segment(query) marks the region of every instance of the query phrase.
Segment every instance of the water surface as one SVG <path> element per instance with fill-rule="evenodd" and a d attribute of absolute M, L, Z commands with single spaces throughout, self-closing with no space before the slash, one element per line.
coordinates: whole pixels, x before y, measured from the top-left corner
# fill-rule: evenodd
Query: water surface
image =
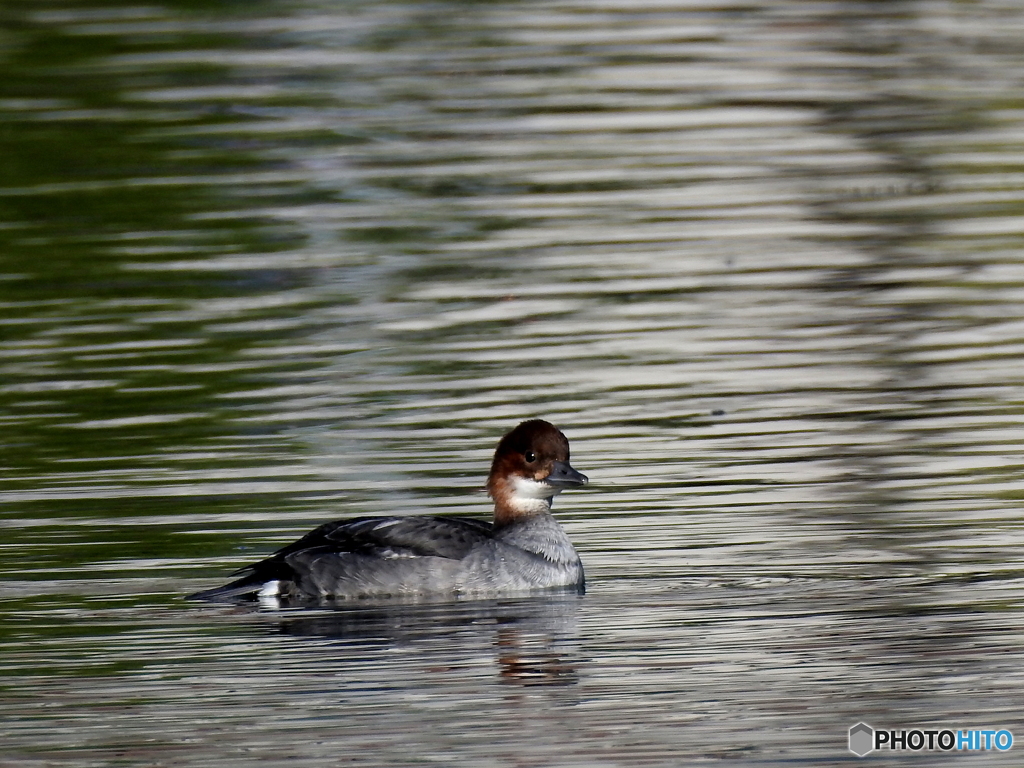
<path fill-rule="evenodd" d="M 1007 728 L 1024 739 L 1021 371 L 1024 342 L 1024 15 L 1015 3 L 440 3 L 78 4 L 11 1 L 0 12 L 0 467 L 3 759 L 13 765 L 679 765 L 692 763 L 829 765 L 850 759 L 845 732 L 858 720 L 887 728 Z M 488 513 L 482 482 L 496 440 L 520 419 L 539 416 L 561 425 L 591 486 L 559 497 L 556 511 L 583 555 L 590 590 L 582 597 L 277 612 L 191 605 L 182 599 L 327 519 L 358 514 Z M 910 754 L 916 765 L 944 765 L 965 755 Z M 1014 750 L 986 755 L 987 764 L 1014 765 Z"/>

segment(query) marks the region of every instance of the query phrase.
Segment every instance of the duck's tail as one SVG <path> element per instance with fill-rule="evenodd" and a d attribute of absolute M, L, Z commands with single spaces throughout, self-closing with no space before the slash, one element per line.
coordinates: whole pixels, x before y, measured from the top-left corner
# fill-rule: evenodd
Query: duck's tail
<path fill-rule="evenodd" d="M 223 586 L 190 594 L 185 599 L 191 601 L 223 602 L 240 601 L 255 601 L 259 592 L 265 587 L 267 582 L 266 578 L 258 576 L 255 571 L 250 571 L 237 580 Z"/>

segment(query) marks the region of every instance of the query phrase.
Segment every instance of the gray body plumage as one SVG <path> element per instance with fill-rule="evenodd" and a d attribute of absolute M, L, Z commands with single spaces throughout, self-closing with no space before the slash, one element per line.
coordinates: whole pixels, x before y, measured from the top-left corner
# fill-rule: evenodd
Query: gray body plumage
<path fill-rule="evenodd" d="M 283 599 L 307 600 L 373 597 L 404 597 L 422 595 L 482 596 L 516 594 L 559 588 L 584 591 L 583 565 L 565 531 L 548 512 L 499 529 L 487 522 L 471 518 L 411 517 L 362 518 L 325 524 L 264 560 L 242 569 L 243 578 L 220 588 L 194 596 L 203 599 L 227 598 L 256 592 L 269 583 L 277 582 L 276 594 Z"/>

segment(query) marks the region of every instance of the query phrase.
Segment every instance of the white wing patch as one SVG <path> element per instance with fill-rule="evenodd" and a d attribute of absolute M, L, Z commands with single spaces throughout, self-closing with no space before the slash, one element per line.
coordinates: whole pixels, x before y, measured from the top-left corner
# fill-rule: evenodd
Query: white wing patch
<path fill-rule="evenodd" d="M 263 609 L 272 610 L 276 610 L 281 608 L 281 603 L 279 598 L 280 592 L 280 580 L 272 580 L 265 583 L 261 589 L 257 594 L 258 602 Z"/>
<path fill-rule="evenodd" d="M 261 599 L 266 598 L 273 598 L 279 596 L 280 592 L 280 580 L 272 580 L 265 583 L 258 593 L 258 597 Z"/>

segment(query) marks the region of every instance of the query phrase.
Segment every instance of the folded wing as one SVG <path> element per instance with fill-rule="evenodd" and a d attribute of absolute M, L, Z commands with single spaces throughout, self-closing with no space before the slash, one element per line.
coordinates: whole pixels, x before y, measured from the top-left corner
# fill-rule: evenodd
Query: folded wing
<path fill-rule="evenodd" d="M 295 591 L 309 595 L 331 592 L 333 583 L 342 581 L 363 582 L 363 589 L 368 592 L 376 591 L 392 582 L 395 590 L 416 589 L 421 582 L 440 580 L 456 573 L 460 562 L 474 550 L 493 541 L 493 529 L 490 523 L 470 518 L 450 517 L 403 516 L 399 517 L 364 517 L 324 524 L 265 559 L 238 571 L 241 578 L 225 586 L 192 595 L 193 599 L 218 600 L 256 594 L 267 582 L 277 581 L 290 586 Z"/>

